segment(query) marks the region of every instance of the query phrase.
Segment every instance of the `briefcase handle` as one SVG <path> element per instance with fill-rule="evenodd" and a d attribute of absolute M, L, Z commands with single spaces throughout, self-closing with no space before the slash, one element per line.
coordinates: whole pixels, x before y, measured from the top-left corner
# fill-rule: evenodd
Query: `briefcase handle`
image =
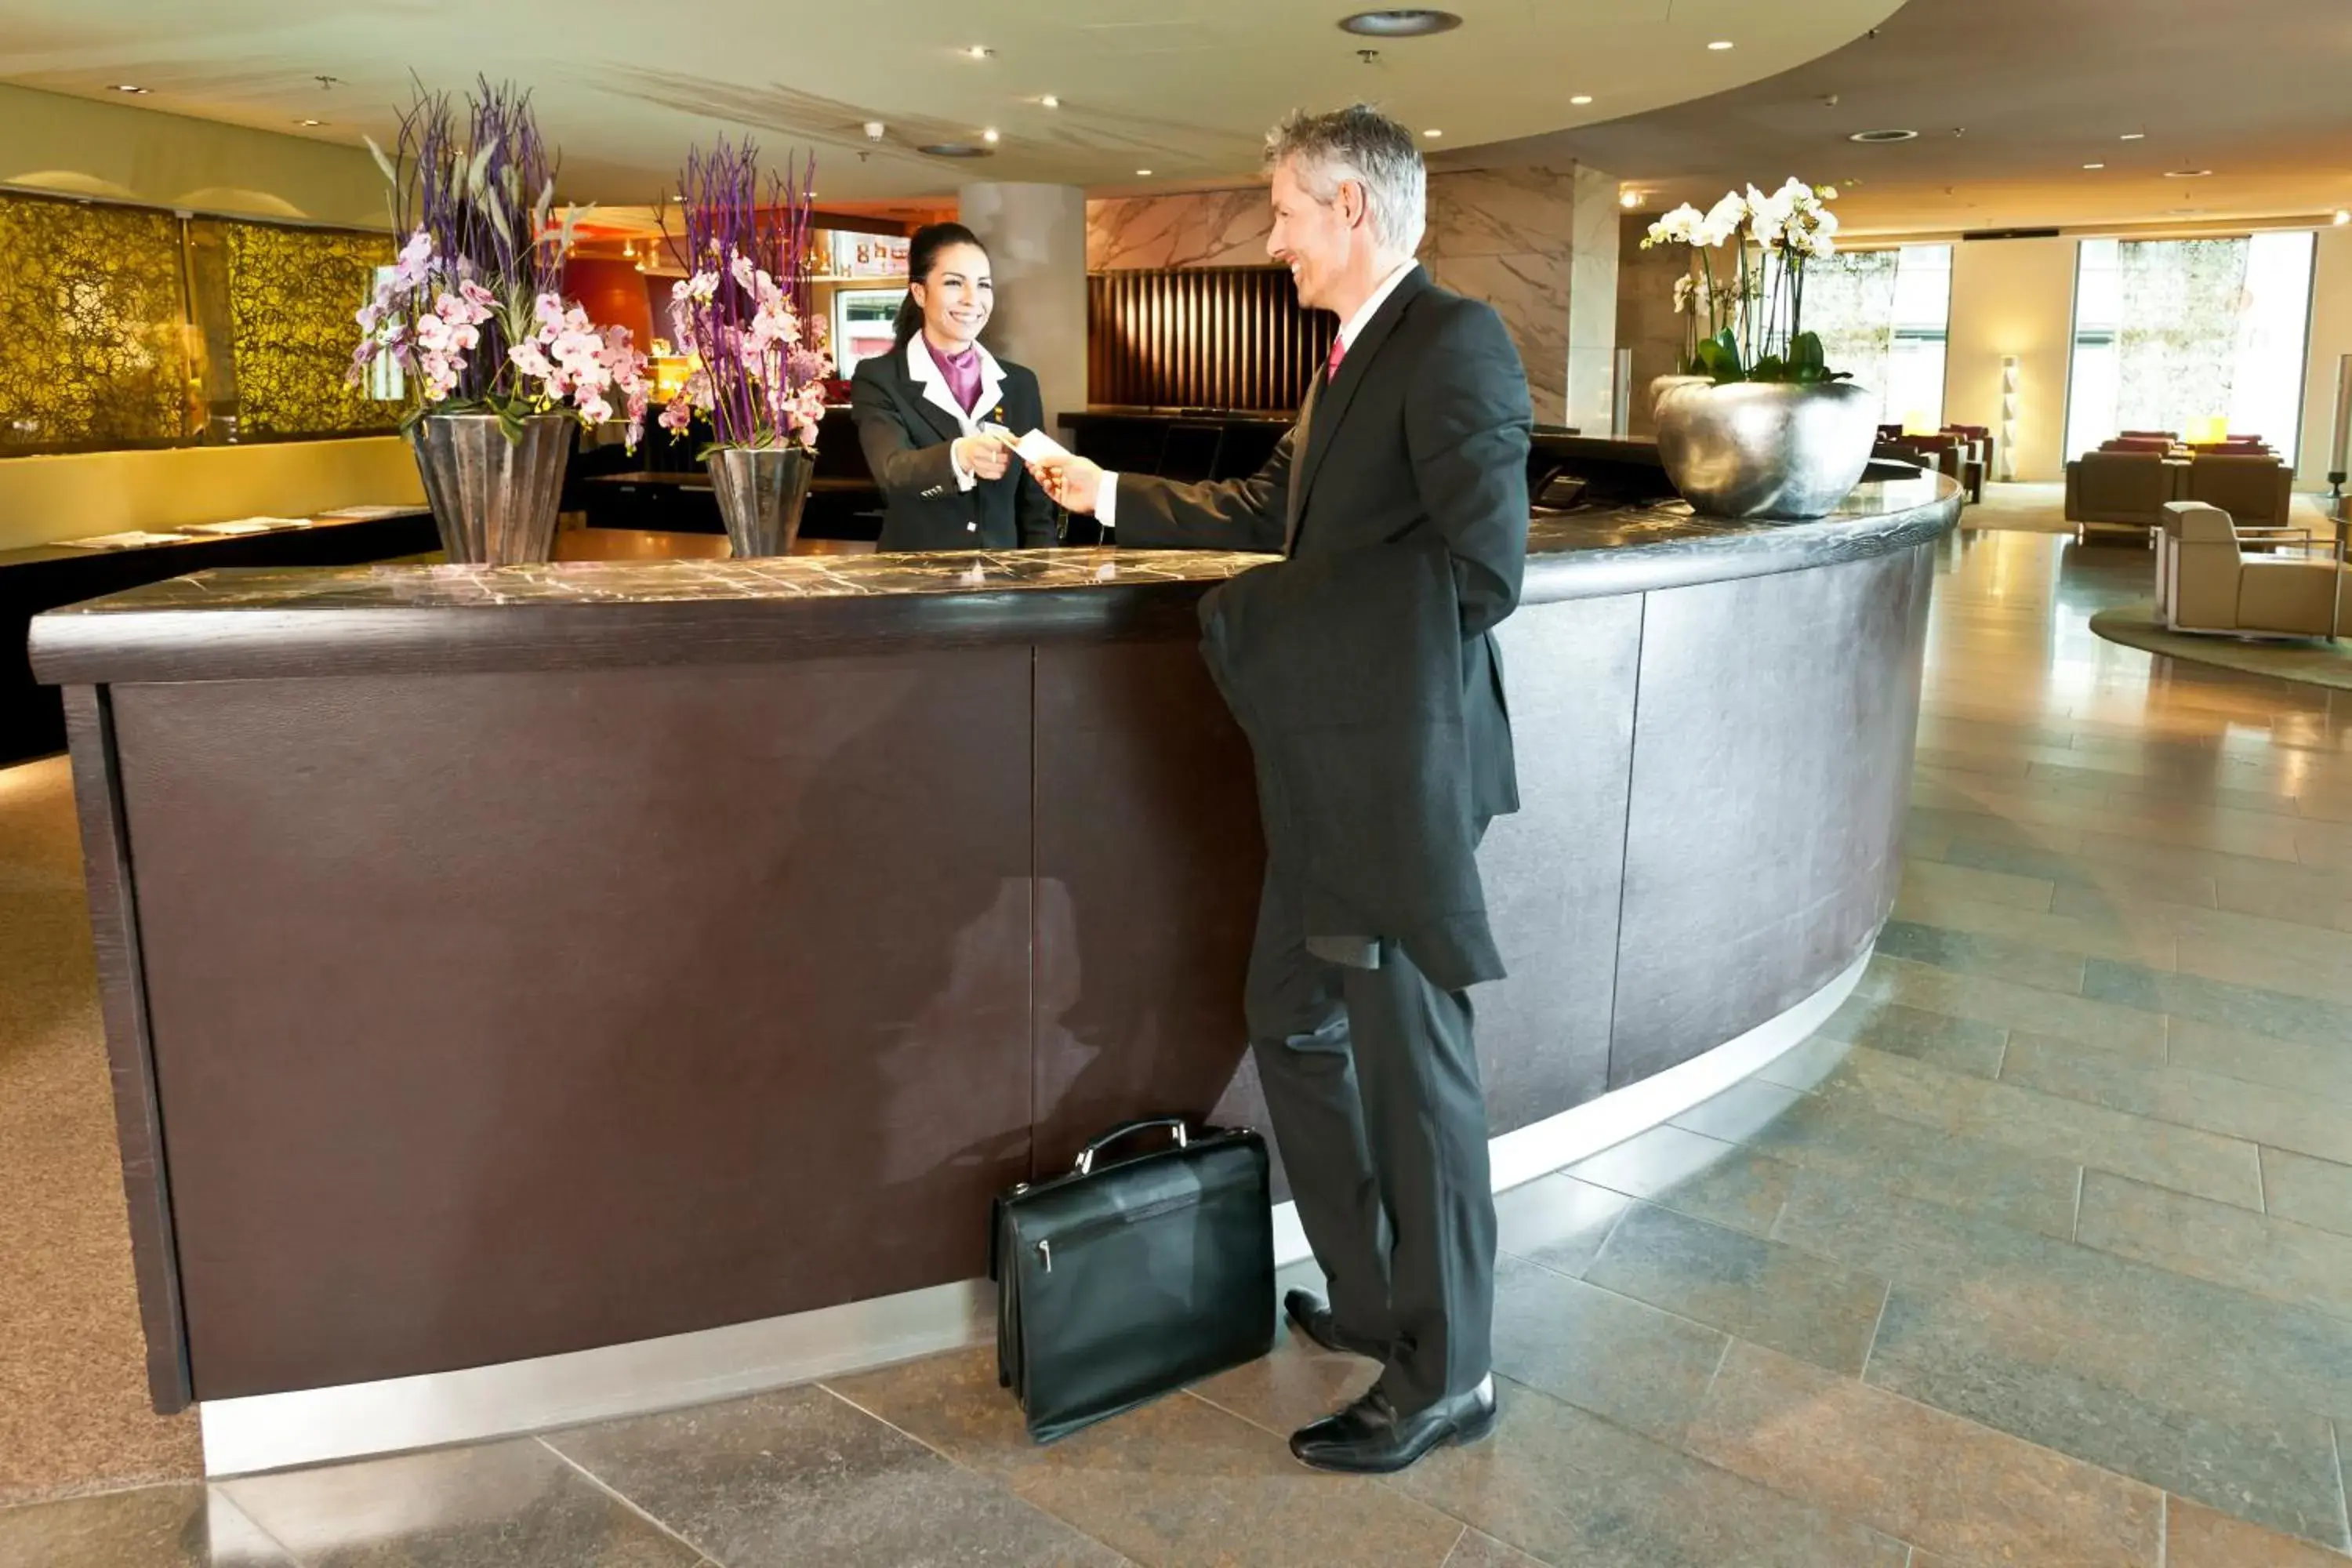
<path fill-rule="evenodd" d="M 1097 1156 L 1109 1145 L 1131 1134 L 1159 1129 L 1170 1129 L 1179 1148 L 1189 1145 L 1189 1132 L 1184 1120 L 1181 1117 L 1142 1118 L 1124 1123 L 1103 1133 L 1086 1145 L 1076 1158 L 1075 1170 L 1079 1174 L 1089 1174 Z"/>

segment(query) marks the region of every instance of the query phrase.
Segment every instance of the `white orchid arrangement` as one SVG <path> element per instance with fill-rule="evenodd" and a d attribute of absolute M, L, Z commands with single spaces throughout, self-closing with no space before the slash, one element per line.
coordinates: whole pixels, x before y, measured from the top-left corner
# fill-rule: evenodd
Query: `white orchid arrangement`
<path fill-rule="evenodd" d="M 1817 383 L 1845 379 L 1846 374 L 1827 369 L 1819 336 L 1801 328 L 1805 264 L 1834 254 L 1838 220 L 1827 205 L 1838 195 L 1832 186 L 1813 187 L 1792 177 L 1769 195 L 1750 184 L 1744 192 L 1728 192 L 1706 213 L 1685 203 L 1654 222 L 1641 245 L 1686 244 L 1697 254 L 1700 270 L 1676 279 L 1675 310 L 1685 317 L 1685 373 L 1706 375 L 1718 382 L 1748 381 Z M 1712 253 L 1728 242 L 1736 247 L 1736 271 L 1719 287 L 1713 271 Z M 1698 316 L 1706 313 L 1706 331 L 1699 331 Z"/>

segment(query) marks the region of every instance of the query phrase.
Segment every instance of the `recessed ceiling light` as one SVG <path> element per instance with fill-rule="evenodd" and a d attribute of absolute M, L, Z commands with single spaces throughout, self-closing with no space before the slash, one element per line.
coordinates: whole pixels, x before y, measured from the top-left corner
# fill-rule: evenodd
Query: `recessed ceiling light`
<path fill-rule="evenodd" d="M 994 51 L 992 47 L 982 45 L 973 45 L 964 48 L 961 52 L 969 58 L 975 59 L 986 59 L 992 57 Z"/>
<path fill-rule="evenodd" d="M 1371 11 L 1355 14 L 1342 19 L 1339 25 L 1345 31 L 1364 36 L 1386 37 L 1423 37 L 1453 30 L 1463 24 L 1458 15 L 1438 10 L 1415 8 Z"/>
<path fill-rule="evenodd" d="M 2120 134 L 2119 140 L 2128 142 L 2145 139 L 2145 132 L 2128 132 Z"/>
<path fill-rule="evenodd" d="M 1621 191 L 1620 201 L 1622 207 L 1629 209 L 1638 208 L 1643 199 L 1640 191 L 1629 189 Z"/>
<path fill-rule="evenodd" d="M 1000 132 L 995 127 L 985 128 L 982 133 L 982 140 L 989 144 L 996 144 L 1000 140 Z"/>
<path fill-rule="evenodd" d="M 1442 137 L 1444 133 L 1441 129 L 1432 128 L 1424 130 L 1422 133 L 1425 138 L 1434 139 Z"/>
<path fill-rule="evenodd" d="M 326 122 L 314 118 L 305 118 L 296 121 L 299 126 L 314 128 L 322 126 Z"/>
<path fill-rule="evenodd" d="M 2082 165 L 2083 169 L 2091 171 L 2103 170 L 2106 165 L 2101 162 L 2089 162 Z"/>
<path fill-rule="evenodd" d="M 2165 171 L 2165 177 L 2178 179 L 2186 179 L 2210 176 L 2214 172 L 2209 168 L 2194 168 L 2189 169 Z"/>
<path fill-rule="evenodd" d="M 1569 101 L 1572 106 L 1582 106 L 1591 104 L 1593 100 L 1591 95 L 1588 94 L 1572 95 Z"/>
<path fill-rule="evenodd" d="M 1148 168 L 1139 168 L 1135 172 L 1139 177 L 1151 177 L 1153 171 Z"/>
<path fill-rule="evenodd" d="M 1849 135 L 1848 140 L 1854 142 L 1870 144 L 1900 142 L 1916 139 L 1919 133 L 1916 130 L 1887 128 L 1853 132 Z"/>
<path fill-rule="evenodd" d="M 1040 100 L 1042 106 L 1050 110 L 1055 110 L 1061 107 L 1061 101 L 1057 96 L 1051 94 L 1046 94 Z"/>
<path fill-rule="evenodd" d="M 131 95 L 146 95 L 152 90 L 142 86 L 124 83 L 112 84 L 110 89 L 121 93 Z"/>
<path fill-rule="evenodd" d="M 2344 226 L 2352 223 L 2352 211 L 2339 209 L 2334 214 L 2333 221 L 2336 226 Z"/>
<path fill-rule="evenodd" d="M 1707 44 L 1707 48 L 1712 51 L 1727 51 L 1732 49 L 1735 46 L 1731 40 L 1716 40 Z"/>
<path fill-rule="evenodd" d="M 991 155 L 984 147 L 963 142 L 943 142 L 919 145 L 917 151 L 937 157 L 969 159 L 987 157 Z"/>

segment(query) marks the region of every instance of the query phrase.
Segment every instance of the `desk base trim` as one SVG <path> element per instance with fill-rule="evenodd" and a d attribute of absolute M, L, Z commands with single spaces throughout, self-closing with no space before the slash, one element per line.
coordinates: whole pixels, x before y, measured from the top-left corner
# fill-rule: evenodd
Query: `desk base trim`
<path fill-rule="evenodd" d="M 722 1400 L 988 1342 L 994 1333 L 992 1288 L 976 1279 L 807 1312 L 650 1341 L 457 1372 L 203 1403 L 199 1414 L 207 1477 L 240 1475 L 513 1436 Z M 1666 1071 L 1492 1141 L 1493 1184 L 1498 1192 L 1532 1181 L 1668 1121 L 1743 1079 L 1810 1037 L 1855 989 L 1871 956 L 1867 946 L 1850 966 L 1812 994 L 1739 1037 Z M 1277 1265 L 1303 1261 L 1310 1254 L 1293 1204 L 1284 1203 L 1273 1216 Z"/>

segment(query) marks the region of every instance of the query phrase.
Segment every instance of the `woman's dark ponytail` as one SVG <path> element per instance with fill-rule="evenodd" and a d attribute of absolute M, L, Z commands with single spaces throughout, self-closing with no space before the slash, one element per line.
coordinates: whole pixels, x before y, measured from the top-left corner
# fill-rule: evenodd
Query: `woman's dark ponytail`
<path fill-rule="evenodd" d="M 969 246 L 986 253 L 986 247 L 970 229 L 960 223 L 940 223 L 921 226 L 910 239 L 908 267 L 909 290 L 898 309 L 894 322 L 895 351 L 902 353 L 923 325 L 923 310 L 911 293 L 912 282 L 929 282 L 941 251 L 959 245 Z"/>

